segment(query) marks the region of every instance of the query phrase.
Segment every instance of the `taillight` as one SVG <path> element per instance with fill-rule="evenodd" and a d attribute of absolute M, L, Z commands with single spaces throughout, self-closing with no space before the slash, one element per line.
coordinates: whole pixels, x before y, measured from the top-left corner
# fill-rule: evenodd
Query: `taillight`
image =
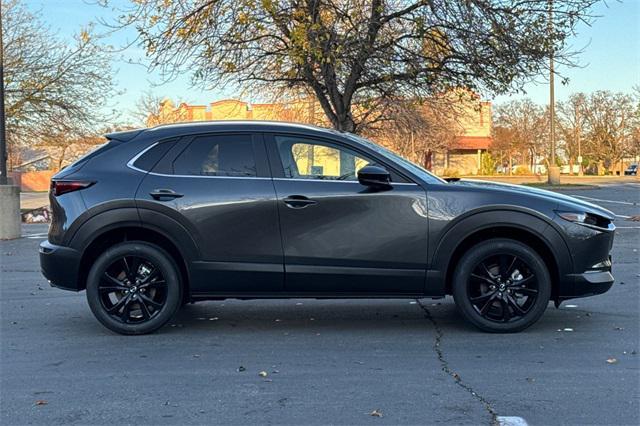
<path fill-rule="evenodd" d="M 55 196 L 59 196 L 63 194 L 87 188 L 94 184 L 96 182 L 88 181 L 62 181 L 59 180 L 51 182 L 51 191 Z"/>

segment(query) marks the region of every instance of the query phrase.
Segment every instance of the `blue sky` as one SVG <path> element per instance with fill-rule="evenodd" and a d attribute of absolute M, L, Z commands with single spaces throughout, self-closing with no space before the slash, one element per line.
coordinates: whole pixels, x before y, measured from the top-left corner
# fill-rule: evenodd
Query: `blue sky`
<path fill-rule="evenodd" d="M 579 58 L 580 68 L 558 70 L 570 80 L 567 86 L 556 83 L 556 99 L 563 100 L 573 92 L 603 90 L 630 92 L 634 85 L 640 85 L 640 0 L 608 0 L 599 4 L 594 13 L 599 16 L 591 26 L 581 25 L 578 29 L 579 34 L 570 41 L 575 49 L 585 49 Z M 122 93 L 115 98 L 113 106 L 126 118 L 143 92 L 150 89 L 159 95 L 203 105 L 221 98 L 234 96 L 230 89 L 205 91 L 198 87 L 191 87 L 188 74 L 168 84 L 156 86 L 161 80 L 158 74 L 149 74 L 144 67 L 127 63 L 129 59 L 136 61 L 144 56 L 143 50 L 138 47 L 131 47 L 120 54 L 114 63 L 116 85 Z M 69 37 L 91 22 L 112 19 L 115 15 L 113 11 L 96 5 L 94 0 L 27 0 L 26 4 L 33 10 L 42 12 L 42 18 L 62 37 Z M 541 78 L 539 83 L 525 85 L 526 95 L 501 96 L 492 100 L 498 103 L 527 96 L 539 103 L 547 103 L 549 92 L 547 83 Z M 119 31 L 106 40 L 112 45 L 121 46 L 135 37 L 135 31 Z M 126 0 L 115 0 L 122 3 Z"/>

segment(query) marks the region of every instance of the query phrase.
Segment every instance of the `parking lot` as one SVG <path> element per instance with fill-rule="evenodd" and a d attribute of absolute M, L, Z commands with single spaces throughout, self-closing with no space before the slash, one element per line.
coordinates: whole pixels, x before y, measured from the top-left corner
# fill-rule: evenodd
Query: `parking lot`
<path fill-rule="evenodd" d="M 619 216 L 613 254 L 615 286 L 605 295 L 565 302 L 558 310 L 551 304 L 541 320 L 523 333 L 507 335 L 484 334 L 466 325 L 455 311 L 453 300 L 228 300 L 187 305 L 168 326 L 151 336 L 123 337 L 104 329 L 92 316 L 84 295 L 50 288 L 39 272 L 37 246 L 46 236 L 46 225 L 25 225 L 23 239 L 0 242 L 1 270 L 0 286 L 1 402 L 0 422 L 5 425 L 66 423 L 75 424 L 457 424 L 488 425 L 507 416 L 519 417 L 531 425 L 631 425 L 640 424 L 640 222 L 628 218 L 640 214 L 640 183 L 606 184 L 598 188 L 561 190 L 610 209 Z"/>

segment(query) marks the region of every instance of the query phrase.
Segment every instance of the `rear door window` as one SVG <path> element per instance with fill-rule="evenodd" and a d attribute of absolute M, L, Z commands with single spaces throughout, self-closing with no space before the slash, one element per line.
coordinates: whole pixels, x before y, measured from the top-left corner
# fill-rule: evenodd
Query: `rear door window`
<path fill-rule="evenodd" d="M 175 159 L 172 164 L 172 173 L 176 175 L 203 176 L 252 177 L 257 176 L 255 155 L 253 146 L 252 135 L 248 134 L 224 134 L 220 135 L 196 136 Z"/>

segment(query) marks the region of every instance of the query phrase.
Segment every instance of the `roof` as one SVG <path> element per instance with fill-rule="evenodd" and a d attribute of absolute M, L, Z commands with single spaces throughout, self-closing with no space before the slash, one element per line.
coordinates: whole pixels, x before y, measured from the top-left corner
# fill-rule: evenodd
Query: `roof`
<path fill-rule="evenodd" d="M 328 136 L 334 136 L 342 133 L 332 129 L 319 127 L 307 124 L 264 120 L 214 120 L 212 121 L 200 121 L 165 124 L 159 125 L 148 129 L 144 129 L 144 134 L 155 137 L 165 137 L 185 135 L 194 132 L 201 132 L 225 130 L 238 131 L 276 131 L 289 132 L 302 130 L 306 133 L 313 133 Z"/>
<path fill-rule="evenodd" d="M 456 137 L 451 149 L 470 149 L 474 150 L 483 149 L 487 149 L 491 146 L 492 138 L 488 136 L 460 136 Z"/>
<path fill-rule="evenodd" d="M 209 121 L 197 121 L 166 124 L 161 124 L 153 127 L 108 133 L 104 135 L 105 138 L 122 142 L 126 142 L 136 138 L 139 134 L 148 135 L 154 138 L 180 136 L 187 135 L 194 132 L 223 131 L 276 131 L 283 132 L 300 130 L 321 135 L 339 135 L 342 133 L 333 129 L 320 127 L 308 124 L 265 120 L 213 120 Z"/>

